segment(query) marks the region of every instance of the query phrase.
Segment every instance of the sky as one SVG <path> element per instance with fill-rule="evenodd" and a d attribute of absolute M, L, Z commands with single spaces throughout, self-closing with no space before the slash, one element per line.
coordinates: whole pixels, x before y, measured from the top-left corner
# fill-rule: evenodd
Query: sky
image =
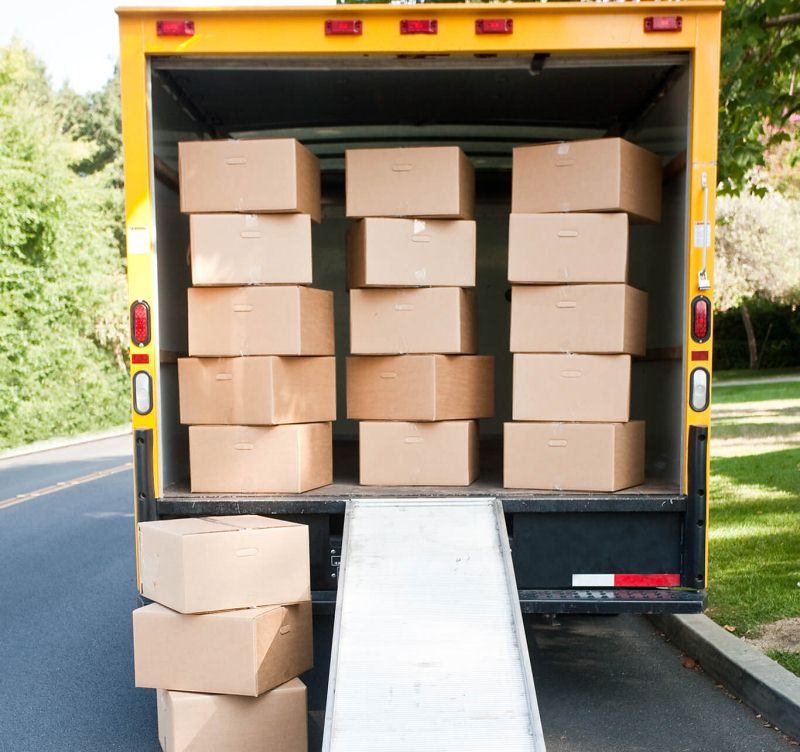
<path fill-rule="evenodd" d="M 155 6 L 179 7 L 184 6 L 210 6 L 333 5 L 336 0 L 206 0 L 172 0 L 168 2 L 132 0 L 0 0 L 0 45 L 8 43 L 13 36 L 18 37 L 44 61 L 53 84 L 57 89 L 66 83 L 81 94 L 99 89 L 111 75 L 118 58 L 118 35 L 116 7 Z"/>

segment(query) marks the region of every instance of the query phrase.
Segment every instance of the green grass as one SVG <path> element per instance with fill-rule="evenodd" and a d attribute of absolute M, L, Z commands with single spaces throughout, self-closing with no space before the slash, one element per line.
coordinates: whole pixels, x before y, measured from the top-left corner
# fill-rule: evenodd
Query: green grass
<path fill-rule="evenodd" d="M 764 378 L 774 376 L 796 376 L 800 379 L 800 368 L 773 368 L 771 369 L 743 369 L 715 370 L 713 375 L 714 381 L 722 381 L 734 379 L 747 379 Z"/>
<path fill-rule="evenodd" d="M 779 619 L 800 615 L 800 442 L 800 384 L 778 384 L 720 389 L 715 394 L 715 404 L 742 403 L 739 408 L 725 407 L 712 424 L 709 615 L 721 624 L 736 627 L 735 634 L 747 637 L 757 637 L 763 626 Z M 787 651 L 774 651 L 774 659 L 800 676 L 800 654 Z M 783 399 L 784 404 L 760 408 L 758 402 Z M 718 400 L 721 392 L 727 399 Z"/>

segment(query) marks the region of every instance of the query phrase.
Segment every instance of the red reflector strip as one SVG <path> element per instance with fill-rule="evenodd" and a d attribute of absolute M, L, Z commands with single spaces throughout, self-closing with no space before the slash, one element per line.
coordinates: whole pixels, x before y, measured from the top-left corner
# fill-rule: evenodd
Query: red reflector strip
<path fill-rule="evenodd" d="M 400 21 L 400 34 L 438 34 L 438 21 L 435 19 L 404 19 Z"/>
<path fill-rule="evenodd" d="M 691 353 L 691 361 L 709 361 L 709 351 L 695 351 Z"/>
<path fill-rule="evenodd" d="M 157 36 L 175 36 L 190 37 L 195 35 L 195 23 L 191 20 L 161 20 L 156 22 L 156 30 Z"/>
<path fill-rule="evenodd" d="M 644 18 L 644 30 L 646 33 L 657 32 L 677 32 L 682 30 L 682 16 L 654 16 Z"/>
<path fill-rule="evenodd" d="M 680 574 L 572 574 L 572 587 L 676 587 L 680 585 Z"/>
<path fill-rule="evenodd" d="M 478 19 L 475 23 L 475 33 L 480 35 L 483 34 L 513 34 L 513 19 Z"/>
<path fill-rule="evenodd" d="M 131 359 L 132 364 L 149 364 L 149 354 L 132 354 Z"/>
<path fill-rule="evenodd" d="M 325 32 L 326 36 L 339 35 L 362 35 L 363 29 L 363 24 L 361 20 L 331 19 L 325 21 Z"/>

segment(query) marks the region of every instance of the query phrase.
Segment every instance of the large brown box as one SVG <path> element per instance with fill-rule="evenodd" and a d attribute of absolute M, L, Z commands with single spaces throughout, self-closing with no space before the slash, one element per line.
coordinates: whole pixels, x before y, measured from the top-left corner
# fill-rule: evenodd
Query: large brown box
<path fill-rule="evenodd" d="M 268 425 L 333 421 L 336 417 L 336 386 L 335 359 L 331 356 L 312 357 L 294 356 L 252 356 L 232 358 L 178 358 L 180 421 L 185 424 L 238 425 Z"/>
<path fill-rule="evenodd" d="M 626 355 L 540 354 L 514 354 L 513 359 L 513 421 L 558 421 L 625 422 L 630 418 L 631 357 Z"/>
<path fill-rule="evenodd" d="M 626 283 L 628 278 L 628 217 L 622 213 L 557 213 L 553 214 L 511 214 L 509 225 L 509 241 L 508 278 L 511 283 Z"/>
<path fill-rule="evenodd" d="M 201 613 L 279 604 L 289 604 L 310 600 L 309 538 L 307 525 L 254 515 L 232 515 L 216 517 L 173 519 L 138 523 L 141 595 L 181 613 Z"/>
<path fill-rule="evenodd" d="M 301 423 L 275 426 L 189 426 L 189 441 L 191 491 L 209 493 L 299 493 L 332 483 L 332 429 L 330 423 Z"/>
<path fill-rule="evenodd" d="M 313 668 L 311 602 L 284 606 L 270 606 L 202 614 L 181 614 L 158 604 L 151 604 L 133 611 L 133 628 L 135 683 L 138 687 L 257 696 Z"/>
<path fill-rule="evenodd" d="M 461 149 L 455 146 L 415 147 L 360 149 L 346 149 L 346 212 L 348 217 L 436 217 L 458 219 L 472 219 L 474 212 L 474 167 Z"/>
<path fill-rule="evenodd" d="M 180 208 L 183 213 L 231 212 L 300 213 L 309 214 L 316 222 L 321 220 L 320 181 L 320 169 L 318 159 L 295 139 L 255 139 L 242 140 L 191 141 L 179 143 Z"/>
<path fill-rule="evenodd" d="M 268 284 L 312 284 L 312 258 L 311 219 L 309 214 L 248 214 L 226 213 L 222 214 L 194 214 L 190 216 L 190 245 L 192 284 L 196 286 Z"/>
<path fill-rule="evenodd" d="M 661 217 L 661 192 L 662 170 L 659 156 L 620 138 L 599 139 L 515 147 L 513 151 L 512 194 L 512 213 L 523 214 L 556 212 L 599 211 L 628 212 L 634 219 L 658 222 Z"/>
<path fill-rule="evenodd" d="M 299 286 L 249 286 L 243 287 L 188 288 L 188 351 L 191 356 L 289 355 L 334 355 L 333 295 L 331 291 Z"/>
<path fill-rule="evenodd" d="M 308 752 L 306 686 L 296 678 L 256 698 L 226 695 L 157 690 L 158 736 L 163 752 L 219 752 L 223 750 L 235 750 L 239 752 L 263 752 L 267 750 L 278 752 Z"/>
<path fill-rule="evenodd" d="M 411 287 L 437 286 L 471 287 L 475 285 L 476 263 L 476 226 L 474 220 L 433 220 L 390 218 L 367 218 L 351 226 L 347 236 L 347 275 L 349 288 L 406 286 Z"/>
<path fill-rule="evenodd" d="M 475 293 L 458 288 L 432 288 L 398 289 L 358 289 L 350 291 L 350 349 L 353 354 L 400 354 L 413 353 L 471 354 L 477 351 L 477 310 Z"/>
<path fill-rule="evenodd" d="M 359 424 L 360 480 L 361 485 L 412 486 L 469 486 L 478 475 L 478 430 L 476 422 L 470 420 L 423 423 L 366 421 Z"/>
<path fill-rule="evenodd" d="M 423 355 L 376 356 L 355 356 L 347 358 L 347 418 L 357 420 L 437 421 L 488 418 L 494 415 L 494 357 L 488 356 L 427 354 Z"/>
<path fill-rule="evenodd" d="M 621 284 L 587 284 L 583 285 L 551 286 L 537 285 L 533 286 L 519 285 L 512 286 L 511 325 L 510 348 L 512 352 L 602 353 L 644 355 L 646 351 L 647 319 L 647 293 L 630 286 Z"/>
<path fill-rule="evenodd" d="M 504 433 L 504 487 L 549 490 L 611 492 L 641 484 L 644 480 L 645 440 L 644 421 L 634 421 L 625 423 L 571 423 L 515 422 L 506 423 Z"/>

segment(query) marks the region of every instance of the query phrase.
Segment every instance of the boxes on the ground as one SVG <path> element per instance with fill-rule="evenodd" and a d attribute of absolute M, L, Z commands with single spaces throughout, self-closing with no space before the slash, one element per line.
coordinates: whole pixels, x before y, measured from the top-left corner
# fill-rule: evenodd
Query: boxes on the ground
<path fill-rule="evenodd" d="M 182 614 L 154 603 L 133 611 L 133 626 L 135 681 L 137 687 L 255 696 L 277 687 L 313 667 L 311 602 L 307 602 L 285 606 L 270 606 L 201 614 Z"/>
<path fill-rule="evenodd" d="M 360 480 L 361 485 L 412 486 L 437 486 L 441 485 L 464 486 L 471 484 L 478 474 L 478 430 L 476 421 L 449 421 L 424 423 L 364 421 L 359 424 Z"/>
<path fill-rule="evenodd" d="M 513 355 L 513 421 L 559 421 L 624 422 L 630 419 L 631 356 L 627 355 L 539 354 L 518 354 Z"/>
<path fill-rule="evenodd" d="M 309 214 L 316 221 L 321 220 L 320 186 L 320 169 L 318 159 L 295 139 L 258 139 L 244 140 L 192 141 L 179 143 L 179 174 L 181 211 L 185 213 L 233 212 L 298 213 Z"/>
<path fill-rule="evenodd" d="M 644 421 L 633 421 L 625 423 L 575 423 L 511 422 L 504 425 L 504 487 L 509 488 L 579 491 L 611 492 L 641 484 L 644 480 L 645 436 Z"/>
<path fill-rule="evenodd" d="M 471 287 L 475 285 L 476 263 L 476 226 L 473 220 L 434 220 L 391 218 L 368 218 L 358 222 L 349 229 L 347 237 L 347 278 L 349 288 L 406 286 L 411 287 L 439 286 Z"/>
<path fill-rule="evenodd" d="M 334 421 L 336 416 L 335 358 L 331 356 L 313 357 L 252 356 L 231 358 L 178 358 L 180 419 L 183 424 L 240 425 L 268 425 Z"/>
<path fill-rule="evenodd" d="M 494 415 L 494 358 L 490 356 L 450 355 L 429 354 L 424 355 L 372 356 L 355 356 L 347 358 L 347 415 L 348 419 L 367 420 L 435 421 L 486 418 Z"/>
<path fill-rule="evenodd" d="M 659 222 L 661 215 L 661 193 L 662 171 L 660 159 L 657 155 L 620 138 L 599 139 L 516 147 L 513 151 L 512 194 L 512 213 L 523 214 L 558 212 L 605 211 L 627 212 L 635 219 Z"/>
<path fill-rule="evenodd" d="M 511 214 L 509 223 L 508 280 L 513 283 L 626 283 L 628 278 L 628 217 L 623 213 L 555 213 L 551 214 Z"/>
<path fill-rule="evenodd" d="M 207 425 L 189 426 L 189 441 L 191 491 L 210 493 L 299 493 L 332 483 L 332 432 L 330 423 L 302 423 L 276 426 L 215 426 Z"/>
<path fill-rule="evenodd" d="M 278 604 L 289 604 L 310 600 L 309 538 L 307 525 L 253 515 L 235 515 L 218 517 L 177 519 L 138 523 L 141 595 L 181 613 L 200 613 Z M 275 429 L 251 429 L 257 431 Z M 197 430 L 212 430 L 201 427 Z"/>
<path fill-rule="evenodd" d="M 262 752 L 266 750 L 277 752 L 308 752 L 306 686 L 296 678 L 256 698 L 226 695 L 157 690 L 158 734 L 163 752 L 219 752 L 224 749 L 239 752 Z"/>
<path fill-rule="evenodd" d="M 561 286 L 527 285 L 512 286 L 511 327 L 510 348 L 512 352 L 612 353 L 644 355 L 646 350 L 647 312 L 647 293 L 630 286 L 621 284 L 586 284 Z"/>
<path fill-rule="evenodd" d="M 433 217 L 471 219 L 474 211 L 474 170 L 472 164 L 460 148 L 455 146 L 429 147 L 358 149 L 346 149 L 346 213 L 348 217 Z"/>
<path fill-rule="evenodd" d="M 299 286 L 248 286 L 244 287 L 222 287 L 188 288 L 188 351 L 191 356 L 287 355 L 334 355 L 333 308 L 333 295 L 331 291 Z"/>
<path fill-rule="evenodd" d="M 392 354 L 425 353 L 462 354 L 475 353 L 477 348 L 477 313 L 475 293 L 455 287 L 444 288 L 394 289 L 358 289 L 350 291 L 350 345 L 352 354 Z"/>
<path fill-rule="evenodd" d="M 247 214 L 225 213 L 221 214 L 194 214 L 190 216 L 190 247 L 192 284 L 196 286 L 268 284 L 312 284 L 312 258 L 311 219 L 308 214 Z"/>

